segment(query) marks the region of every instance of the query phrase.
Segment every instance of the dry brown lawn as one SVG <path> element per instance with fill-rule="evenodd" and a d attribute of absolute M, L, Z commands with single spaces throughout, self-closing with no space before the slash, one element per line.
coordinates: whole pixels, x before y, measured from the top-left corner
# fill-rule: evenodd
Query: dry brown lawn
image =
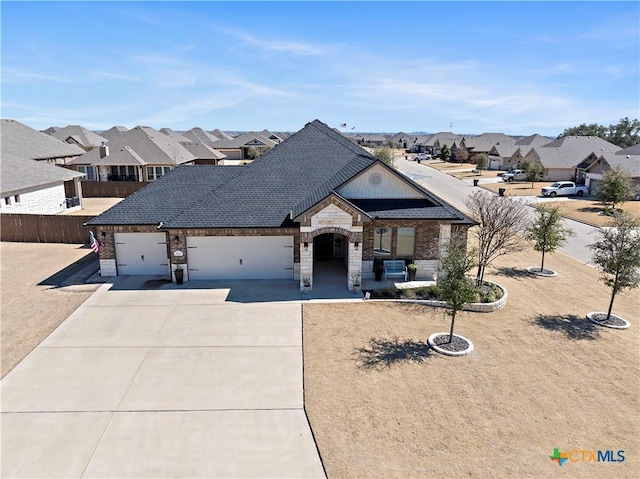
<path fill-rule="evenodd" d="M 487 276 L 509 289 L 509 303 L 503 310 L 491 314 L 461 313 L 456 322 L 456 332 L 472 340 L 476 349 L 470 356 L 451 358 L 432 353 L 424 344 L 430 333 L 448 331 L 450 322 L 440 309 L 397 303 L 306 304 L 303 309 L 305 405 L 329 478 L 544 478 L 548 477 L 639 478 L 640 424 L 640 296 L 637 289 L 617 297 L 613 311 L 631 321 L 631 328 L 624 331 L 595 327 L 583 317 L 591 310 L 606 310 L 610 291 L 601 284 L 595 270 L 559 253 L 548 256 L 547 266 L 560 274 L 555 278 L 540 278 L 523 273 L 526 267 L 539 265 L 539 254 L 531 251 L 498 259 Z M 626 450 L 624 463 L 567 463 L 561 467 L 549 458 L 555 447 L 564 452 L 572 450 Z"/>
<path fill-rule="evenodd" d="M 476 168 L 476 163 L 461 163 L 443 162 L 438 159 L 435 160 L 428 160 L 426 163 L 427 165 L 436 169 L 442 171 L 446 172 L 452 170 L 458 170 L 469 169 L 471 170 Z"/>
<path fill-rule="evenodd" d="M 498 189 L 505 188 L 505 195 L 510 196 L 541 196 L 541 189 L 552 184 L 552 182 L 535 182 L 533 188 L 531 188 L 531 183 L 529 182 L 520 183 L 516 182 L 512 183 L 500 181 L 497 183 L 490 183 L 478 185 L 481 187 L 498 194 Z"/>
<path fill-rule="evenodd" d="M 73 286 L 58 288 L 54 286 L 38 284 L 90 253 L 90 250 L 82 245 L 62 244 L 43 244 L 0 242 L 1 288 L 0 294 L 1 304 L 0 316 L 1 346 L 1 372 L 2 378 L 10 371 L 93 293 L 98 285 Z"/>
<path fill-rule="evenodd" d="M 602 214 L 604 207 L 600 201 L 587 199 L 570 199 L 570 200 L 558 202 L 563 216 L 591 224 L 597 226 L 607 226 L 611 221 L 611 217 Z M 640 220 L 640 201 L 632 201 L 622 204 L 621 208 L 633 217 Z M 617 208 L 621 207 L 617 204 Z"/>
<path fill-rule="evenodd" d="M 608 216 L 601 214 L 604 208 L 601 202 L 593 199 L 579 198 L 560 199 L 557 203 L 560 207 L 563 216 L 590 224 L 596 226 L 605 226 L 612 220 Z M 505 195 L 510 196 L 540 196 L 540 189 L 551 184 L 551 182 L 536 182 L 534 188 L 531 188 L 531 183 L 510 183 L 498 182 L 500 183 L 481 184 L 480 187 L 498 194 L 498 188 L 506 188 Z M 630 201 L 618 206 L 635 218 L 640 220 L 640 202 L 636 201 Z"/>

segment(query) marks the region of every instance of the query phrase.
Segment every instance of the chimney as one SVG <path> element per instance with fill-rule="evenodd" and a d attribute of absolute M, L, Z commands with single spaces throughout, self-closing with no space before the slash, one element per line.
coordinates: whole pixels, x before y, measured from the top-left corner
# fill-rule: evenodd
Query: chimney
<path fill-rule="evenodd" d="M 104 144 L 106 143 L 102 142 L 101 146 L 99 148 L 100 153 L 100 157 L 101 159 L 104 158 L 109 155 L 109 147 Z"/>

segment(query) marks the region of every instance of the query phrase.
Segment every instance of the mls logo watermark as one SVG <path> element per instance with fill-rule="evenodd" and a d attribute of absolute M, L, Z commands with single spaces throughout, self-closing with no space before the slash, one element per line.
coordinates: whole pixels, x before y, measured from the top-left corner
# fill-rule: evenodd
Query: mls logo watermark
<path fill-rule="evenodd" d="M 573 463 L 582 462 L 599 462 L 620 463 L 625 461 L 625 450 L 573 450 L 566 452 L 561 452 L 558 448 L 554 448 L 553 455 L 549 456 L 550 460 L 557 462 L 559 466 L 563 466 L 568 461 Z"/>

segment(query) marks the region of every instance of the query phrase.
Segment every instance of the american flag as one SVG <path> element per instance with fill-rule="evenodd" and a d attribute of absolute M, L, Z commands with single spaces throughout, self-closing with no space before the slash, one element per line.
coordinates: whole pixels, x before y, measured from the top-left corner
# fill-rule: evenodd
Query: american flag
<path fill-rule="evenodd" d="M 92 231 L 89 231 L 90 245 L 91 249 L 97 254 L 99 254 L 99 243 L 95 237 Z"/>

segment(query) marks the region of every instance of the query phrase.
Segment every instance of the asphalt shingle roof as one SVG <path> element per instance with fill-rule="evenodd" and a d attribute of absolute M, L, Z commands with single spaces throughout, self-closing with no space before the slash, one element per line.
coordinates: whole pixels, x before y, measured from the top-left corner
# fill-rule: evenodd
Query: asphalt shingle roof
<path fill-rule="evenodd" d="M 546 168 L 574 168 L 584 160 L 590 153 L 594 153 L 598 156 L 609 153 L 615 153 L 621 149 L 615 145 L 595 136 L 568 136 L 559 138 L 541 147 L 534 147 L 534 149 L 540 159 L 541 164 Z"/>
<path fill-rule="evenodd" d="M 336 188 L 379 161 L 366 151 L 320 121 L 315 120 L 247 166 L 181 166 L 89 222 L 93 224 L 158 224 L 161 220 L 165 228 L 276 227 L 292 225 L 293 218 L 333 193 Z M 416 203 L 393 203 L 392 210 L 384 210 L 376 203 L 372 205 L 388 217 L 409 218 L 430 217 L 469 221 L 460 212 L 425 192 L 426 199 Z M 414 184 L 415 189 L 426 191 L 418 185 Z"/>
<path fill-rule="evenodd" d="M 85 147 L 93 147 L 100 146 L 103 142 L 106 143 L 108 139 L 79 125 L 70 125 L 63 128 L 59 128 L 50 135 L 64 142 L 71 136 L 76 142 Z"/>
<path fill-rule="evenodd" d="M 15 191 L 40 187 L 57 184 L 78 177 L 86 176 L 82 173 L 76 172 L 65 168 L 48 164 L 25 158 L 21 158 L 12 154 L 3 152 L 0 164 L 0 189 L 3 194 L 8 194 Z"/>
<path fill-rule="evenodd" d="M 100 137 L 101 136 L 107 139 L 107 141 L 110 141 L 120 136 L 128 130 L 126 127 L 122 126 L 113 126 L 113 127 L 100 133 Z"/>
<path fill-rule="evenodd" d="M 81 155 L 86 152 L 77 145 L 72 145 L 59 140 L 47 134 L 31 128 L 15 120 L 9 119 L 2 119 L 0 122 L 0 140 L 2 155 L 11 154 L 19 158 L 44 159 L 68 157 L 72 157 Z"/>
<path fill-rule="evenodd" d="M 146 164 L 174 166 L 184 163 L 193 161 L 196 157 L 186 149 L 179 142 L 155 129 L 143 126 L 137 126 L 108 142 L 109 152 L 116 151 L 120 148 L 125 147 L 130 147 Z M 100 153 L 98 147 L 71 161 L 70 164 L 100 164 Z"/>
<path fill-rule="evenodd" d="M 483 133 L 483 134 L 465 139 L 465 148 L 471 149 L 475 152 L 488 152 L 496 145 L 513 145 L 515 142 L 514 138 L 501 133 Z"/>

